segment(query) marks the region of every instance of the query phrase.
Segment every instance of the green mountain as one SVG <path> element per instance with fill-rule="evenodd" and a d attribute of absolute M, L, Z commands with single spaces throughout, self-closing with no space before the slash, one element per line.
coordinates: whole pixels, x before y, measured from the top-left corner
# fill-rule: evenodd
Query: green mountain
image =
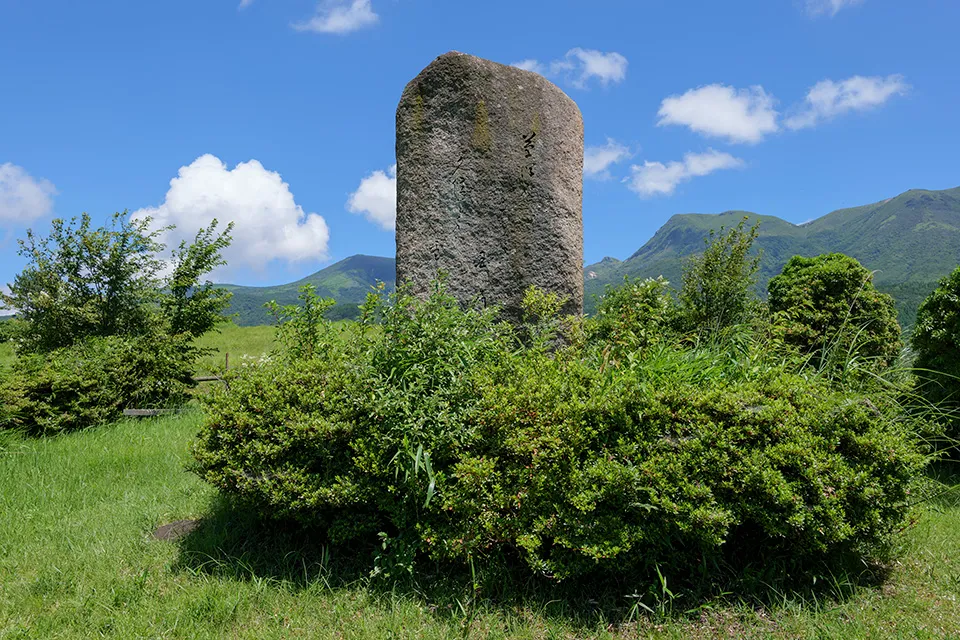
<path fill-rule="evenodd" d="M 792 256 L 839 252 L 855 257 L 868 268 L 876 271 L 875 281 L 880 289 L 895 296 L 903 325 L 912 326 L 917 306 L 941 278 L 951 272 L 960 261 L 960 187 L 942 191 L 912 190 L 890 199 L 870 205 L 838 210 L 798 226 L 775 217 L 740 211 L 717 214 L 675 214 L 651 239 L 626 260 L 607 258 L 584 269 L 587 312 L 595 308 L 596 298 L 607 285 L 621 283 L 624 277 L 654 277 L 662 275 L 678 288 L 685 258 L 702 250 L 708 231 L 734 226 L 745 216 L 761 223 L 756 248 L 763 251 L 757 289 L 765 293 L 766 284 Z M 316 285 L 321 295 L 339 300 L 333 317 L 349 317 L 356 314 L 356 306 L 379 279 L 392 288 L 395 280 L 395 259 L 357 255 L 337 263 L 299 281 L 275 287 L 244 287 L 224 285 L 234 293 L 232 312 L 239 312 L 239 324 L 261 324 L 271 321 L 261 305 L 271 298 L 284 305 L 296 301 L 298 287 L 308 282 Z"/>
<path fill-rule="evenodd" d="M 829 252 L 840 252 L 854 257 L 875 273 L 877 287 L 897 297 L 903 324 L 912 325 L 917 306 L 934 287 L 937 280 L 952 271 L 960 261 L 960 188 L 941 191 L 913 190 L 878 203 L 836 211 L 801 225 L 795 225 L 775 217 L 740 211 L 732 211 L 719 214 L 676 214 L 638 251 L 622 262 L 609 258 L 585 268 L 585 287 L 588 311 L 595 305 L 595 295 L 602 293 L 606 285 L 620 283 L 624 277 L 654 277 L 662 275 L 678 287 L 685 258 L 702 250 L 705 236 L 712 230 L 736 225 L 745 215 L 751 224 L 760 220 L 759 235 L 754 247 L 763 251 L 758 286 L 764 292 L 768 280 L 778 273 L 793 255 L 811 256 Z"/>
<path fill-rule="evenodd" d="M 263 305 L 272 300 L 283 305 L 296 303 L 300 287 L 307 284 L 316 286 L 318 295 L 335 299 L 338 303 L 327 316 L 336 319 L 356 316 L 357 305 L 364 300 L 371 287 L 379 281 L 385 282 L 391 291 L 395 283 L 395 260 L 391 258 L 361 255 L 353 255 L 298 281 L 282 285 L 263 287 L 252 287 L 226 284 L 222 286 L 232 292 L 231 307 L 226 313 L 238 313 L 235 323 L 242 326 L 269 324 L 272 319 Z"/>

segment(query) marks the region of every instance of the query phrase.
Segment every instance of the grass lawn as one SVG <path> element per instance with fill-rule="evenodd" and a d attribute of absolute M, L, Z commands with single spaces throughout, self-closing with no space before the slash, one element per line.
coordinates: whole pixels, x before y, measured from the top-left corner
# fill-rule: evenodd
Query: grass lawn
<path fill-rule="evenodd" d="M 240 327 L 231 322 L 220 325 L 219 330 L 210 332 L 200 337 L 196 342 L 198 347 L 213 349 L 212 353 L 202 358 L 198 365 L 198 373 L 203 375 L 224 369 L 226 361 L 226 355 L 229 354 L 231 366 L 239 365 L 245 358 L 257 358 L 270 352 L 274 348 L 275 327 L 271 325 Z"/>
<path fill-rule="evenodd" d="M 827 638 L 960 637 L 960 490 L 957 474 L 946 464 L 937 468 L 942 487 L 958 489 L 924 503 L 918 523 L 904 534 L 902 558 L 891 566 L 889 579 L 881 586 L 855 588 L 843 599 L 811 599 L 772 594 L 773 605 L 760 609 L 737 603 L 734 596 L 703 604 L 695 614 L 676 612 L 631 618 L 629 592 L 605 610 L 592 608 L 590 592 L 547 597 L 504 599 L 474 594 L 469 579 L 451 578 L 426 566 L 416 585 L 393 589 L 370 582 L 346 560 L 311 543 L 311 537 L 253 524 L 243 513 L 218 500 L 213 490 L 187 471 L 189 444 L 199 426 L 199 412 L 168 418 L 118 424 L 51 439 L 25 440 L 0 432 L 0 638 L 336 638 L 433 638 L 716 637 Z M 199 529 L 177 541 L 157 541 L 150 535 L 160 524 L 191 518 L 202 519 Z"/>
<path fill-rule="evenodd" d="M 203 375 L 222 370 L 225 364 L 225 355 L 229 354 L 231 366 L 239 364 L 246 358 L 258 358 L 274 348 L 275 326 L 262 326 L 240 327 L 232 323 L 221 324 L 219 332 L 209 332 L 197 340 L 197 346 L 215 350 L 203 357 L 198 364 L 198 374 Z M 13 342 L 2 342 L 0 346 L 0 370 L 10 367 L 16 359 Z"/>

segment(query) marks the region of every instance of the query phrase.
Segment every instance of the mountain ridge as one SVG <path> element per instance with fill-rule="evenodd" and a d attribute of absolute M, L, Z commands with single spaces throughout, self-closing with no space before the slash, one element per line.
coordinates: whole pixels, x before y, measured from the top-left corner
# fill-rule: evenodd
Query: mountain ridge
<path fill-rule="evenodd" d="M 757 286 L 762 295 L 768 282 L 792 256 L 838 252 L 850 255 L 874 271 L 877 287 L 897 296 L 902 323 L 911 324 L 917 306 L 940 278 L 950 273 L 960 260 L 960 187 L 943 190 L 911 189 L 899 195 L 870 204 L 838 209 L 799 225 L 776 217 L 736 209 L 716 214 L 676 213 L 646 242 L 624 261 L 610 256 L 584 267 L 586 311 L 594 310 L 596 297 L 609 285 L 621 282 L 626 278 L 663 276 L 675 286 L 679 286 L 684 261 L 702 249 L 708 232 L 735 226 L 745 216 L 750 224 L 761 222 L 755 248 L 763 252 Z M 293 283 L 271 287 L 223 286 L 234 293 L 232 311 L 239 312 L 238 324 L 260 324 L 270 321 L 261 305 L 272 298 L 285 305 L 296 301 L 298 287 L 309 282 L 317 286 L 319 295 L 339 300 L 332 317 L 349 317 L 378 279 L 392 289 L 395 279 L 395 259 L 361 254 L 347 258 Z"/>

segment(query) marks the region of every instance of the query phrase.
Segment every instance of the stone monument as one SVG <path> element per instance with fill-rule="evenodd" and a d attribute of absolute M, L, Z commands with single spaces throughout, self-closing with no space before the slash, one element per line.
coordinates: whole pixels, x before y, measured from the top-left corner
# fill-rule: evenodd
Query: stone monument
<path fill-rule="evenodd" d="M 519 321 L 523 294 L 530 285 L 568 297 L 564 313 L 583 313 L 583 237 L 582 214 L 583 124 L 577 104 L 553 84 L 538 74 L 452 51 L 439 57 L 406 86 L 397 109 L 397 214 L 396 227 L 397 283 L 409 282 L 416 296 L 427 296 L 439 270 L 447 273 L 447 291 L 463 304 L 501 305 L 506 320 Z"/>

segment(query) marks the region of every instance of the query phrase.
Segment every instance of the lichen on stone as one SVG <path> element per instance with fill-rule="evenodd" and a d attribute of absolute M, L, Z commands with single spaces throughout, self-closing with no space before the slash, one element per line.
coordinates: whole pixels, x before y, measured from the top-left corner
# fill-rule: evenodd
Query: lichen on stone
<path fill-rule="evenodd" d="M 475 122 L 472 143 L 475 148 L 482 151 L 488 151 L 492 145 L 492 139 L 489 127 L 489 114 L 485 102 L 481 99 L 477 104 L 475 118 Z"/>

